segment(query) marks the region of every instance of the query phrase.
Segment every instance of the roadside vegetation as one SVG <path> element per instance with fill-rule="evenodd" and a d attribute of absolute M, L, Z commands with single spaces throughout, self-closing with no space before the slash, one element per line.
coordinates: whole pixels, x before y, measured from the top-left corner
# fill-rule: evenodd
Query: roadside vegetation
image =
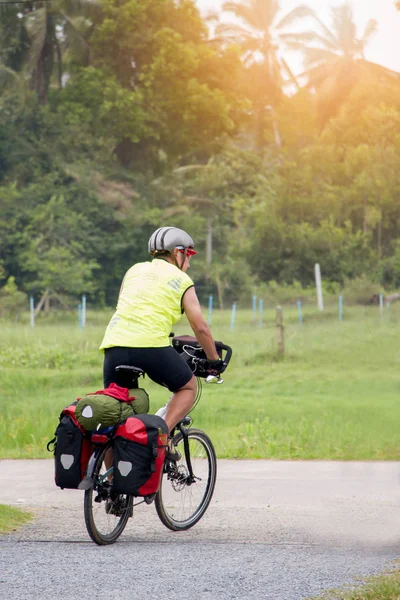
<path fill-rule="evenodd" d="M 16 530 L 27 523 L 33 518 L 31 514 L 12 507 L 0 504 L 0 534 L 4 533 L 8 533 Z"/>
<path fill-rule="evenodd" d="M 284 308 L 285 336 L 285 355 L 278 354 L 275 309 L 265 307 L 262 328 L 250 310 L 238 310 L 232 331 L 230 311 L 213 311 L 212 326 L 215 337 L 234 347 L 234 355 L 222 386 L 203 386 L 203 396 L 193 415 L 195 425 L 205 429 L 213 440 L 219 457 L 292 459 L 365 460 L 400 460 L 398 425 L 400 419 L 399 378 L 400 357 L 396 350 L 400 329 L 400 305 L 393 304 L 390 314 L 380 315 L 379 307 L 359 307 L 345 308 L 343 321 L 339 321 L 336 307 L 327 308 L 322 314 L 312 306 L 304 308 L 302 325 L 298 324 L 296 308 Z M 111 311 L 89 312 L 85 329 L 78 330 L 76 315 L 67 320 L 45 324 L 43 320 L 33 328 L 22 324 L 3 324 L 0 354 L 0 379 L 2 418 L 0 422 L 1 458 L 39 458 L 50 457 L 45 448 L 47 441 L 52 437 L 62 408 L 84 394 L 102 388 L 102 354 L 97 350 Z M 152 412 L 168 400 L 168 393 L 147 378 L 141 383 L 150 394 Z M 183 322 L 174 333 L 189 333 L 189 327 Z"/>
<path fill-rule="evenodd" d="M 309 600 L 399 600 L 400 596 L 400 569 L 397 568 L 389 573 L 369 578 L 368 581 L 358 588 L 354 589 L 333 590 L 322 596 L 314 597 Z"/>

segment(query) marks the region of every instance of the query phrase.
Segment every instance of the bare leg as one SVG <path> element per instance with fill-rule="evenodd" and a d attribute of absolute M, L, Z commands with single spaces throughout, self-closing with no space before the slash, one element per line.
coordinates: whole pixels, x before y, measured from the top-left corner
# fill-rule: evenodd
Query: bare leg
<path fill-rule="evenodd" d="M 194 375 L 185 386 L 175 392 L 168 404 L 165 419 L 170 432 L 178 422 L 188 414 L 193 405 L 197 390 L 197 382 Z"/>

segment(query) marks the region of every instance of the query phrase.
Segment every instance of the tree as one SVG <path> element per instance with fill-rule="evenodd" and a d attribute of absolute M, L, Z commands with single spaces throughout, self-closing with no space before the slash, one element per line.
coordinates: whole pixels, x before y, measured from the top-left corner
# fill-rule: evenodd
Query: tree
<path fill-rule="evenodd" d="M 221 36 L 227 41 L 240 46 L 245 64 L 248 68 L 247 73 L 247 83 L 250 88 L 257 123 L 256 134 L 256 146 L 260 149 L 264 144 L 264 128 L 269 115 L 271 120 L 274 133 L 275 145 L 281 147 L 281 139 L 275 115 L 275 110 L 282 98 L 284 85 L 288 80 L 292 83 L 297 83 L 287 63 L 281 56 L 281 51 L 287 40 L 297 40 L 297 34 L 285 33 L 285 28 L 301 18 L 312 15 L 313 11 L 305 6 L 298 6 L 284 16 L 280 16 L 280 6 L 278 0 L 238 0 L 223 3 L 223 10 L 234 14 L 243 24 L 219 24 L 216 28 L 216 34 Z"/>
<path fill-rule="evenodd" d="M 56 68 L 59 89 L 62 85 L 63 65 L 63 53 L 69 47 L 73 48 L 87 59 L 88 53 L 88 45 L 75 20 L 76 16 L 91 10 L 93 6 L 92 0 L 57 0 L 50 2 L 39 0 L 31 4 L 21 13 L 17 10 L 5 12 L 7 21 L 0 28 L 6 32 L 2 36 L 0 48 L 1 53 L 6 59 L 5 64 L 17 71 L 24 69 L 29 79 L 31 88 L 36 92 L 41 104 L 47 104 L 50 82 Z"/>
<path fill-rule="evenodd" d="M 207 30 L 193 2 L 188 0 L 128 0 L 122 3 L 118 0 L 111 0 L 103 6 L 104 15 L 91 36 L 91 66 L 72 74 L 63 94 L 67 104 L 67 112 L 78 114 L 91 121 L 107 139 L 111 150 L 124 167 L 138 171 L 154 170 L 157 174 L 180 162 L 189 162 L 200 157 L 204 160 L 221 148 L 226 138 L 235 134 L 241 116 L 247 106 L 237 90 L 238 73 L 242 67 L 238 52 L 213 47 L 207 44 Z M 77 110 L 71 110 L 73 102 Z"/>
<path fill-rule="evenodd" d="M 365 59 L 364 52 L 371 38 L 377 32 L 377 22 L 373 19 L 369 20 L 361 37 L 358 37 L 351 6 L 345 3 L 336 7 L 332 7 L 332 21 L 331 28 L 327 27 L 314 13 L 314 18 L 318 24 L 321 31 L 311 31 L 298 34 L 298 40 L 288 40 L 288 44 L 291 49 L 299 50 L 303 53 L 306 70 L 298 78 L 306 78 L 308 88 L 318 91 L 318 107 L 322 125 L 336 113 L 356 84 L 364 78 L 373 76 L 376 82 L 380 80 L 398 78 L 398 74 L 386 68 Z"/>

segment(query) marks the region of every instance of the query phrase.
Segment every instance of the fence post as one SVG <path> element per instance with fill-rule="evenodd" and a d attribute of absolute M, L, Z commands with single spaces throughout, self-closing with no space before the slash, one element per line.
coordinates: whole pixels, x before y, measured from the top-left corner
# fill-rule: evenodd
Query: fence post
<path fill-rule="evenodd" d="M 284 354 L 284 335 L 283 314 L 282 307 L 278 306 L 276 308 L 276 322 L 277 332 L 278 350 L 278 354 L 281 356 L 285 355 Z"/>
<path fill-rule="evenodd" d="M 78 325 L 79 329 L 82 329 L 82 305 L 80 302 L 78 305 Z"/>
<path fill-rule="evenodd" d="M 379 300 L 380 314 L 382 320 L 383 314 L 383 295 L 382 291 L 379 295 Z"/>
<path fill-rule="evenodd" d="M 235 319 L 236 311 L 236 303 L 233 303 L 232 307 L 231 320 L 230 329 L 233 330 L 234 328 Z"/>
<path fill-rule="evenodd" d="M 317 262 L 315 265 L 315 276 L 317 295 L 317 301 L 319 310 L 322 311 L 324 310 L 323 298 L 322 289 L 322 283 L 320 266 Z"/>
<path fill-rule="evenodd" d="M 35 322 L 34 305 L 34 300 L 33 296 L 30 296 L 30 323 L 31 327 L 33 327 L 35 326 Z"/>
<path fill-rule="evenodd" d="M 253 319 L 254 323 L 256 321 L 257 305 L 257 296 L 255 295 L 253 295 L 252 299 L 252 303 Z"/>
<path fill-rule="evenodd" d="M 86 323 L 86 296 L 84 293 L 82 296 L 82 328 L 85 327 Z"/>
<path fill-rule="evenodd" d="M 211 295 L 209 296 L 208 311 L 208 324 L 211 325 L 212 321 L 212 316 L 213 300 L 213 296 Z"/>
<path fill-rule="evenodd" d="M 302 315 L 302 304 L 300 300 L 297 301 L 298 315 L 298 320 L 300 325 L 302 325 L 303 318 Z"/>

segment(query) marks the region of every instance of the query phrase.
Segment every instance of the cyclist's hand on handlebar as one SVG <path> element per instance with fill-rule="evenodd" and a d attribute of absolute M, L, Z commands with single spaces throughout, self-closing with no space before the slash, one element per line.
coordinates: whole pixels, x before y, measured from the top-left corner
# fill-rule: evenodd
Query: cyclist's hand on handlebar
<path fill-rule="evenodd" d="M 207 358 L 207 371 L 208 371 L 210 375 L 213 375 L 217 376 L 224 372 L 227 366 L 225 362 L 221 359 L 213 360 L 208 360 Z"/>

